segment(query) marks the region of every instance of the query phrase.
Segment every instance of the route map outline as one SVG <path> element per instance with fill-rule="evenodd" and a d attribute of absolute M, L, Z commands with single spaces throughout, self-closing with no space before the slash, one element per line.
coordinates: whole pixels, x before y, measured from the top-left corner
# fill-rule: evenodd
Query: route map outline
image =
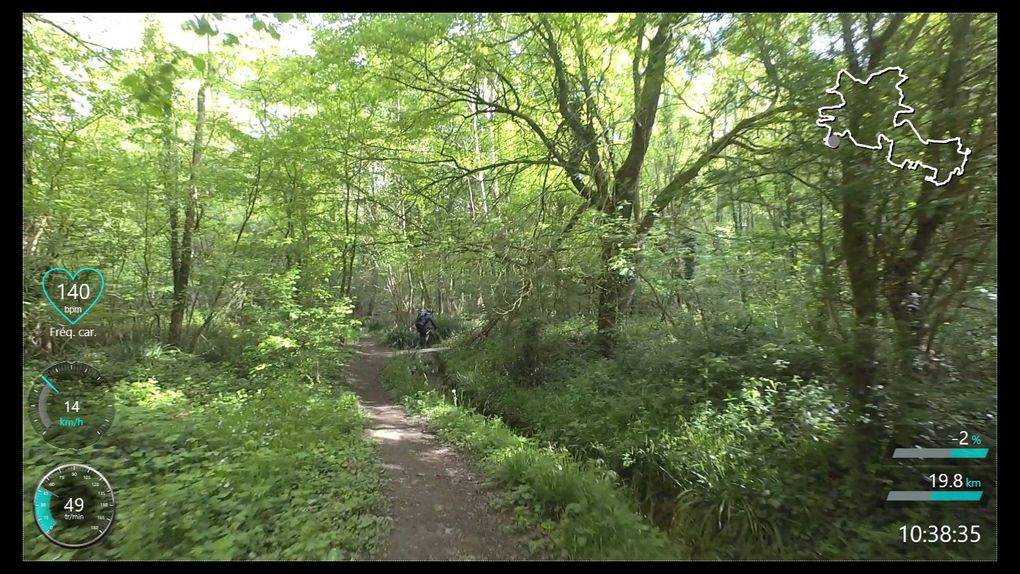
<path fill-rule="evenodd" d="M 837 105 L 818 107 L 819 118 L 815 124 L 828 130 L 822 141 L 831 148 L 839 147 L 837 142 L 835 146 L 830 144 L 830 138 L 834 135 L 840 138 L 847 138 L 857 147 L 876 151 L 883 149 L 883 140 L 889 144 L 886 159 L 889 164 L 899 169 L 915 170 L 920 167 L 933 172 L 923 179 L 938 187 L 948 184 L 954 175 L 962 176 L 972 150 L 963 146 L 961 138 L 957 137 L 940 140 L 923 138 L 909 119 L 898 119 L 901 114 L 910 114 L 916 111 L 905 103 L 905 95 L 900 86 L 909 79 L 900 66 L 890 66 L 871 74 L 864 80 L 859 80 L 844 68 L 836 75 L 836 84 L 826 90 L 826 93 L 839 95 L 841 103 Z M 858 142 L 854 137 L 850 128 L 834 133 L 834 128 L 827 124 L 836 120 L 836 116 L 827 114 L 826 110 L 842 109 L 847 103 L 844 95 L 840 90 L 840 84 L 844 75 L 860 85 L 867 85 L 875 78 L 891 71 L 896 71 L 900 79 L 895 85 L 899 98 L 897 105 L 899 109 L 893 116 L 893 129 L 898 128 L 906 124 L 925 147 L 932 143 L 941 144 L 957 143 L 956 153 L 964 156 L 962 164 L 950 170 L 943 181 L 938 181 L 939 168 L 923 163 L 923 161 L 906 159 L 898 164 L 891 159 L 896 142 L 882 133 L 877 134 L 878 145 L 872 146 Z"/>

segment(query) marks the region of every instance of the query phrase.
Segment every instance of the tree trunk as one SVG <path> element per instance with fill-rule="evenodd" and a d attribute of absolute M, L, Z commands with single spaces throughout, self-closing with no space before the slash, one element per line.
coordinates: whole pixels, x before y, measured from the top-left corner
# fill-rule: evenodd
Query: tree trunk
<path fill-rule="evenodd" d="M 487 122 L 489 134 L 490 152 L 490 163 L 495 164 L 497 155 L 496 152 L 496 139 L 493 121 L 494 113 L 490 109 L 487 113 Z M 498 177 L 494 177 L 491 182 L 492 192 L 492 200 L 493 208 L 498 214 L 498 204 L 500 197 L 499 181 Z M 485 86 L 488 93 L 488 98 L 494 97 L 494 89 L 491 89 L 487 78 L 485 78 Z"/>
<path fill-rule="evenodd" d="M 603 272 L 596 286 L 597 296 L 597 335 L 601 352 L 606 356 L 610 355 L 617 342 L 617 329 L 619 321 L 624 310 L 625 293 L 629 285 L 628 279 L 616 269 L 621 252 L 618 236 L 611 235 L 603 239 L 600 260 Z"/>
<path fill-rule="evenodd" d="M 344 204 L 344 250 L 342 258 L 343 263 L 341 273 L 341 280 L 340 291 L 342 295 L 347 295 L 350 291 L 350 279 L 352 274 L 351 265 L 353 261 L 349 259 L 349 244 L 351 233 L 350 218 L 349 213 L 351 193 L 351 176 L 349 168 L 349 162 L 345 157 L 344 166 L 345 189 Z"/>
<path fill-rule="evenodd" d="M 359 209 L 360 191 L 358 191 L 355 198 L 354 207 L 354 219 L 349 259 L 347 264 L 348 272 L 348 276 L 346 282 L 346 290 L 343 295 L 346 297 L 351 297 L 353 280 L 354 268 L 357 251 L 358 241 Z M 372 172 L 368 173 L 372 179 Z"/>
<path fill-rule="evenodd" d="M 877 262 L 871 248 L 868 207 L 872 193 L 869 184 L 868 159 L 854 146 L 843 159 L 842 192 L 842 246 L 850 282 L 854 320 L 849 351 L 844 358 L 844 371 L 848 378 L 852 412 L 856 427 L 853 439 L 852 456 L 862 457 L 874 452 L 875 445 L 881 441 L 882 435 L 877 375 L 877 321 L 879 288 Z"/>
<path fill-rule="evenodd" d="M 189 181 L 189 195 L 185 207 L 185 218 L 179 254 L 179 264 L 174 276 L 174 289 L 170 325 L 170 343 L 179 346 L 182 341 L 183 320 L 188 301 L 187 294 L 193 262 L 193 234 L 197 226 L 201 161 L 203 150 L 203 130 L 205 122 L 205 93 L 207 85 L 203 83 L 198 92 L 196 108 L 196 122 Z"/>
<path fill-rule="evenodd" d="M 966 192 L 967 183 L 955 178 L 940 189 L 926 181 L 921 183 L 920 201 L 917 210 L 917 226 L 909 247 L 887 262 L 884 283 L 887 307 L 894 320 L 900 381 L 895 389 L 899 411 L 896 418 L 896 440 L 912 441 L 917 412 L 925 406 L 918 390 L 922 384 L 918 371 L 921 354 L 923 318 L 931 306 L 926 302 L 934 293 L 924 293 L 915 283 L 915 274 L 927 256 L 937 231 L 945 223 L 949 211 L 953 209 L 954 200 Z M 933 122 L 931 138 L 938 138 L 945 134 L 960 134 L 966 130 L 966 116 L 963 110 L 969 98 L 970 91 L 961 88 L 970 37 L 970 26 L 973 14 L 950 15 L 950 31 L 951 43 L 947 67 L 942 78 L 940 104 L 945 115 Z M 925 147 L 925 163 L 929 165 L 942 165 L 942 146 L 931 145 Z M 940 204 L 935 204 L 934 199 L 942 200 Z"/>
<path fill-rule="evenodd" d="M 473 129 L 473 140 L 475 156 L 475 165 L 476 169 L 481 167 L 483 163 L 481 152 L 479 129 L 478 110 L 477 105 L 470 103 L 472 115 Z M 479 170 L 476 175 L 477 180 L 482 203 L 482 211 L 483 215 L 487 215 L 488 211 L 488 201 L 485 183 L 484 171 Z"/>

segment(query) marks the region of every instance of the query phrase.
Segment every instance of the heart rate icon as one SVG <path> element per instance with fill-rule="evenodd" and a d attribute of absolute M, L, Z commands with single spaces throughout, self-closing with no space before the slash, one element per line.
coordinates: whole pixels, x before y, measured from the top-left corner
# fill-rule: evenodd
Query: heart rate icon
<path fill-rule="evenodd" d="M 70 325 L 74 325 L 84 317 L 98 301 L 105 288 L 105 279 L 98 269 L 87 267 L 79 270 L 73 274 L 65 268 L 52 268 L 43 275 L 41 282 L 44 294 L 49 302 Z M 47 277 L 54 272 L 64 272 L 72 283 L 69 287 L 65 282 L 59 284 L 59 296 L 62 302 L 66 299 L 76 300 L 79 302 L 63 306 L 58 305 L 50 295 L 47 288 Z M 87 271 L 94 272 L 100 279 L 99 291 L 93 295 L 91 286 L 88 282 L 73 283 L 78 275 Z M 83 308 L 83 302 L 92 299 L 88 306 Z M 78 315 L 73 319 L 68 316 L 69 313 Z"/>

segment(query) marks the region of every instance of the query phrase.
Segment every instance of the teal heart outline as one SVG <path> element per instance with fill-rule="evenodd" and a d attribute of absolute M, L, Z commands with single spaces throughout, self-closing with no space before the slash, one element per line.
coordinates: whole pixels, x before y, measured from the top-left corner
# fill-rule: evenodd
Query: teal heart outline
<path fill-rule="evenodd" d="M 105 289 L 105 279 L 102 273 L 97 269 L 89 267 L 85 267 L 80 269 L 73 274 L 68 270 L 64 268 L 53 268 L 49 270 L 43 275 L 41 283 L 44 294 L 51 305 L 57 310 L 59 314 L 73 326 L 85 316 L 89 311 L 98 301 Z M 62 271 L 69 276 L 72 281 L 83 271 L 93 271 L 101 278 L 101 285 L 100 290 L 93 301 L 76 319 L 72 320 L 59 308 L 49 295 L 46 289 L 45 281 L 49 274 L 55 271 Z"/>

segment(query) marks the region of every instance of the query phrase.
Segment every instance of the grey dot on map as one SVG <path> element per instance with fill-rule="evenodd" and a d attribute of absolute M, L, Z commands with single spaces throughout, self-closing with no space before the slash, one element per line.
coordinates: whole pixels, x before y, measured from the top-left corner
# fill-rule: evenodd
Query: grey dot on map
<path fill-rule="evenodd" d="M 835 149 L 839 147 L 841 142 L 841 138 L 834 133 L 833 133 L 826 137 L 825 143 L 829 148 Z"/>

